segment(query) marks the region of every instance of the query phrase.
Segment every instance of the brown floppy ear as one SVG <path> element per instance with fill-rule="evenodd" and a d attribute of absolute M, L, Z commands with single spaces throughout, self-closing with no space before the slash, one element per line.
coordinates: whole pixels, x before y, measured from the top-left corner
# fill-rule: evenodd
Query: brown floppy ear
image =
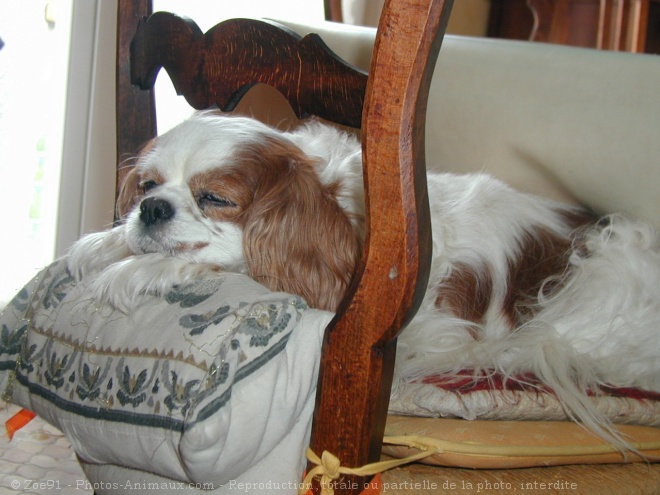
<path fill-rule="evenodd" d="M 271 154 L 267 157 L 271 161 L 268 173 L 263 174 L 256 189 L 253 203 L 247 211 L 244 226 L 244 254 L 247 261 L 249 276 L 273 290 L 282 291 L 302 296 L 311 307 L 335 311 L 342 299 L 351 281 L 361 254 L 361 242 L 349 220 L 330 191 L 321 184 L 311 165 L 303 161 Z"/>
<path fill-rule="evenodd" d="M 141 148 L 137 156 L 131 159 L 132 165 L 126 165 L 131 168 L 125 176 L 120 188 L 117 198 L 116 205 L 116 215 L 118 220 L 123 220 L 138 202 L 141 196 L 141 192 L 139 187 L 140 179 L 137 164 L 142 157 L 153 149 L 156 144 L 157 138 L 152 138 L 145 143 Z"/>
<path fill-rule="evenodd" d="M 119 220 L 123 220 L 128 213 L 132 210 L 134 206 L 138 201 L 140 196 L 139 185 L 140 179 L 137 167 L 133 166 L 129 172 L 126 175 L 120 189 L 116 203 L 116 215 Z"/>

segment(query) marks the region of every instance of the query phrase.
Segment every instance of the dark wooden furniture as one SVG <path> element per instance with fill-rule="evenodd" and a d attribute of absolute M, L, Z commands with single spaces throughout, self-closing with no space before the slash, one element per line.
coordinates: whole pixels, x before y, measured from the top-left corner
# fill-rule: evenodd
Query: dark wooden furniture
<path fill-rule="evenodd" d="M 325 335 L 311 445 L 317 454 L 327 450 L 340 458 L 344 466 L 356 467 L 379 459 L 392 378 L 396 336 L 417 309 L 427 283 L 431 245 L 424 156 L 424 130 L 426 101 L 431 77 L 453 0 L 389 0 L 384 8 L 368 81 L 366 75 L 341 63 L 313 34 L 302 39 L 270 24 L 244 20 L 226 21 L 203 35 L 194 23 L 170 14 L 156 13 L 147 19 L 152 7 L 148 0 L 119 0 L 119 52 L 117 73 L 118 157 L 130 156 L 156 132 L 152 87 L 159 68 L 166 68 L 176 88 L 197 109 L 215 105 L 230 112 L 254 83 L 266 83 L 278 89 L 288 100 L 298 116 L 316 115 L 342 124 L 362 128 L 367 209 L 388 204 L 388 215 L 367 214 L 368 233 L 363 258 L 355 281 Z M 343 493 L 358 493 L 367 480 L 354 478 L 356 489 L 347 488 Z M 117 180 L 121 182 L 125 170 L 120 167 Z M 386 305 L 374 304 L 374 300 L 390 302 Z"/>
<path fill-rule="evenodd" d="M 492 37 L 528 40 L 602 49 L 617 50 L 641 53 L 660 53 L 660 0 L 492 0 L 488 33 Z"/>
<path fill-rule="evenodd" d="M 342 0 L 324 0 L 324 9 L 325 19 L 329 21 L 338 22 L 343 22 Z"/>

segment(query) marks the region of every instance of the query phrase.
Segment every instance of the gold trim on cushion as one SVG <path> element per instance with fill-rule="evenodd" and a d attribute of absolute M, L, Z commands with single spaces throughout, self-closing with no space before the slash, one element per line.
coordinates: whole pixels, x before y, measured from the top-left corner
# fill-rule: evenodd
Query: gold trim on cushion
<path fill-rule="evenodd" d="M 440 451 L 419 461 L 431 465 L 486 469 L 498 469 L 575 464 L 597 464 L 660 461 L 660 428 L 648 426 L 630 425 L 617 425 L 618 432 L 638 449 L 643 456 L 630 452 L 623 453 L 574 422 L 550 421 L 497 421 L 410 417 L 389 415 L 385 432 L 386 436 L 408 436 L 423 444 L 437 447 Z M 395 457 L 408 457 L 414 449 L 396 445 L 383 445 L 383 454 Z"/>

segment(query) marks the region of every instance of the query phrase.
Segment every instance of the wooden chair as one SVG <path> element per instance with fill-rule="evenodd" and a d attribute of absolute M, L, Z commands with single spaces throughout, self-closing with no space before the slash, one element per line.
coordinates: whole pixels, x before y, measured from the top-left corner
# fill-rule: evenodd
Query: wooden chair
<path fill-rule="evenodd" d="M 638 53 L 644 52 L 650 4 L 648 0 L 603 0 L 588 2 L 577 2 L 573 0 L 526 0 L 534 19 L 534 25 L 529 40 L 590 47 L 601 49 L 626 51 Z"/>
<path fill-rule="evenodd" d="M 428 275 L 431 245 L 424 156 L 425 108 L 430 80 L 453 0 L 389 0 L 385 7 L 369 76 L 340 62 L 314 34 L 301 39 L 291 33 L 267 23 L 239 20 L 225 22 L 207 33 L 205 46 L 196 42 L 203 34 L 193 22 L 168 14 L 152 14 L 150 0 L 119 0 L 117 89 L 118 151 L 119 158 L 134 154 L 141 145 L 156 134 L 153 86 L 158 69 L 165 67 L 177 88 L 197 110 L 215 105 L 229 112 L 254 83 L 266 83 L 281 91 L 299 117 L 314 115 L 340 124 L 362 128 L 367 213 L 370 205 L 388 204 L 388 215 L 367 214 L 368 232 L 362 263 L 354 282 L 325 335 L 311 445 L 319 454 L 326 449 L 341 459 L 343 465 L 360 466 L 379 459 L 392 378 L 396 336 L 415 312 L 425 289 Z M 228 41 L 227 46 L 241 46 L 241 53 L 230 51 L 221 63 L 203 54 Z M 367 479 L 354 479 L 356 488 L 343 493 L 359 493 Z M 393 301 L 377 310 L 371 301 Z M 119 168 L 117 177 L 120 184 L 127 169 Z M 310 84 L 313 76 L 319 83 Z"/>
<path fill-rule="evenodd" d="M 517 39 L 636 53 L 657 53 L 658 39 L 657 21 L 660 4 L 657 0 L 492 0 L 489 17 L 488 36 Z"/>
<path fill-rule="evenodd" d="M 452 0 L 388 0 L 384 9 L 369 76 L 339 62 L 314 35 L 301 39 L 270 24 L 231 20 L 210 31 L 213 41 L 206 40 L 210 51 L 219 40 L 232 41 L 226 45 L 259 52 L 258 65 L 267 70 L 249 73 L 250 65 L 257 57 L 228 52 L 231 67 L 202 65 L 204 48 L 194 42 L 203 35 L 193 22 L 162 13 L 143 21 L 151 13 L 149 0 L 119 0 L 118 117 L 118 157 L 131 155 L 157 132 L 152 89 L 157 70 L 166 67 L 179 93 L 184 94 L 192 106 L 200 109 L 215 105 L 230 112 L 254 83 L 266 83 L 280 90 L 299 118 L 314 115 L 352 127 L 362 127 L 367 211 L 378 211 L 378 205 L 388 204 L 388 215 L 368 214 L 368 234 L 363 260 L 354 282 L 325 335 L 310 448 L 319 455 L 326 450 L 337 456 L 344 466 L 357 467 L 379 460 L 389 397 L 397 335 L 415 311 L 427 283 L 430 239 L 423 143 L 426 100 L 431 75 L 449 15 Z M 562 466 L 551 468 L 479 471 L 414 465 L 389 472 L 383 479 L 399 486 L 419 486 L 456 493 L 469 493 L 468 485 L 525 487 L 546 479 L 568 479 L 579 482 L 580 493 L 601 493 L 603 484 L 620 487 L 622 493 L 655 493 L 660 467 L 638 464 L 613 466 Z M 359 493 L 369 479 L 346 476 L 336 493 Z M 309 84 L 307 78 L 323 59 L 330 68 L 319 74 L 320 85 Z M 385 493 L 415 493 L 404 489 L 390 489 Z M 194 69 L 195 82 L 185 75 Z M 125 171 L 118 169 L 118 183 Z M 392 301 L 387 306 L 373 301 Z"/>

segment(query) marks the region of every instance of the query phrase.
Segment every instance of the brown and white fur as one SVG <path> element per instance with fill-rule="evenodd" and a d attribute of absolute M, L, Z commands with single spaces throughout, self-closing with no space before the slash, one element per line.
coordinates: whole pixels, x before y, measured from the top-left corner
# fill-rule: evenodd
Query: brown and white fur
<path fill-rule="evenodd" d="M 517 192 L 489 175 L 427 174 L 433 233 L 433 260 L 427 293 L 419 312 L 399 339 L 395 382 L 410 381 L 429 374 L 454 373 L 466 369 L 497 371 L 512 376 L 530 371 L 555 390 L 570 414 L 603 436 L 617 441 L 616 434 L 586 399 L 585 390 L 602 384 L 660 391 L 660 237 L 650 226 L 613 216 L 599 222 L 587 211 Z M 251 119 L 203 111 L 153 141 L 145 148 L 122 188 L 118 208 L 125 222 L 110 231 L 89 235 L 72 247 L 68 261 L 71 272 L 81 279 L 94 274 L 94 296 L 127 312 L 143 293 L 164 294 L 171 286 L 219 272 L 243 272 L 271 289 L 302 295 L 312 307 L 334 311 L 342 298 L 359 261 L 364 236 L 364 201 L 360 143 L 353 137 L 314 120 L 290 132 L 278 131 Z M 373 214 L 388 214 L 385 207 Z"/>

